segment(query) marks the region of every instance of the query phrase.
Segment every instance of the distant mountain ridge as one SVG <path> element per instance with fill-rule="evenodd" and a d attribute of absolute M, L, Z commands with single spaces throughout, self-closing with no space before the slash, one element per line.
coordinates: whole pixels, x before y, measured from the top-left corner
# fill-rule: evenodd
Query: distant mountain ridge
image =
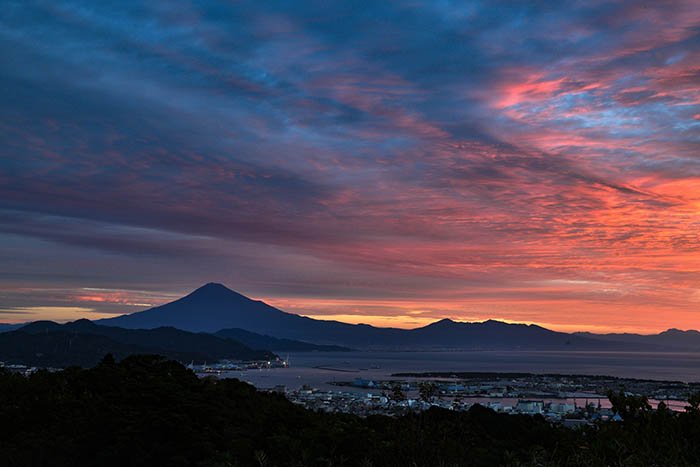
<path fill-rule="evenodd" d="M 209 283 L 180 299 L 170 303 L 139 312 L 99 321 L 104 324 L 128 328 L 150 328 L 166 326 L 197 332 L 215 332 L 225 329 L 235 328 L 280 339 L 291 339 L 322 345 L 336 345 L 369 349 L 440 349 L 507 350 L 647 350 L 655 351 L 675 350 L 679 348 L 667 345 L 664 339 L 649 339 L 643 335 L 638 339 L 618 340 L 599 335 L 579 333 L 571 334 L 553 331 L 536 325 L 511 324 L 493 320 L 474 323 L 458 322 L 444 319 L 420 328 L 412 329 L 380 328 L 365 324 L 351 324 L 334 321 L 319 320 L 284 312 L 261 301 L 253 300 L 220 284 Z M 697 349 L 700 349 L 700 334 L 699 332 Z"/>
<path fill-rule="evenodd" d="M 0 361 L 37 366 L 50 366 L 63 367 L 72 365 L 83 366 L 94 366 L 105 354 L 110 353 L 119 359 L 134 354 L 157 354 L 183 362 L 213 362 L 221 359 L 244 360 L 267 360 L 276 358 L 275 354 L 266 350 L 255 350 L 233 340 L 208 334 L 194 333 L 170 327 L 161 327 L 153 329 L 125 329 L 99 325 L 84 319 L 61 325 L 51 321 L 39 321 L 31 323 L 17 330 L 0 334 Z"/>
<path fill-rule="evenodd" d="M 630 344 L 645 345 L 649 345 L 681 351 L 700 351 L 700 333 L 696 330 L 689 330 L 685 331 L 674 328 L 672 328 L 658 334 L 650 335 L 644 335 L 629 333 L 620 333 L 598 334 L 584 332 L 574 333 L 583 337 L 588 337 L 603 341 L 614 342 L 621 342 Z"/>

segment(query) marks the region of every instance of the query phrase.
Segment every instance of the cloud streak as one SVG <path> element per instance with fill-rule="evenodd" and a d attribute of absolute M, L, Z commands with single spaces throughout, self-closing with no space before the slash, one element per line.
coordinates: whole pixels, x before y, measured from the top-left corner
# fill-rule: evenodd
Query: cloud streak
<path fill-rule="evenodd" d="M 377 322 L 410 323 L 444 315 L 459 319 L 487 317 L 545 323 L 561 328 L 658 330 L 668 326 L 700 328 L 697 306 L 700 287 L 700 163 L 700 11 L 694 2 L 679 0 L 640 7 L 636 2 L 537 3 L 501 2 L 371 2 L 336 4 L 309 2 L 237 3 L 201 2 L 11 2 L 0 16 L 1 89 L 0 124 L 0 256 L 10 267 L 0 275 L 7 307 L 78 307 L 91 295 L 89 307 L 102 312 L 130 311 L 134 303 L 160 303 L 207 280 L 223 281 L 243 292 L 281 303 L 304 314 L 369 316 Z M 85 288 L 130 290 L 125 294 L 79 292 Z"/>

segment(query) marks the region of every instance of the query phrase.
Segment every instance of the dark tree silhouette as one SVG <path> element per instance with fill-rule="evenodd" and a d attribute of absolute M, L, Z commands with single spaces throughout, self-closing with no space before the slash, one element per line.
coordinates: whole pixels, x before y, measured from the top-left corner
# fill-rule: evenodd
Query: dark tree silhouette
<path fill-rule="evenodd" d="M 646 396 L 628 395 L 622 390 L 618 391 L 620 392 L 608 391 L 608 398 L 612 405 L 612 410 L 620 415 L 625 420 L 638 418 L 651 410 L 651 407 Z"/>
<path fill-rule="evenodd" d="M 426 402 L 431 402 L 435 397 L 438 393 L 438 386 L 433 382 L 421 382 L 419 385 L 419 395 L 422 400 Z"/>
<path fill-rule="evenodd" d="M 700 416 L 697 397 L 691 395 L 687 412 L 674 413 L 666 409 L 652 410 L 644 398 L 611 392 L 614 408 L 626 417 L 623 423 L 603 422 L 576 431 L 553 424 L 539 416 L 501 414 L 477 405 L 464 412 L 434 408 L 397 417 L 377 416 L 362 418 L 346 414 L 315 413 L 294 405 L 278 394 L 263 393 L 237 380 L 200 379 L 183 366 L 160 356 L 133 356 L 116 363 L 107 356 L 93 369 L 70 368 L 57 372 L 39 371 L 27 377 L 0 368 L 0 465 L 14 467 L 50 466 L 54 467 L 108 466 L 305 466 L 428 466 L 700 466 Z"/>
<path fill-rule="evenodd" d="M 407 397 L 405 393 L 402 389 L 400 384 L 398 383 L 394 383 L 391 388 L 391 393 L 389 394 L 389 398 L 394 401 L 403 401 L 407 399 Z"/>

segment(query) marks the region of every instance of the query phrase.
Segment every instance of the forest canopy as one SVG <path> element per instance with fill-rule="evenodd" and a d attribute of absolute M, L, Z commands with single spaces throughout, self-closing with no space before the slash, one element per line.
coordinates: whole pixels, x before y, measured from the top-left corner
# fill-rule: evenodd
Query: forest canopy
<path fill-rule="evenodd" d="M 603 422 L 595 426 L 574 430 L 555 425 L 538 416 L 500 414 L 477 405 L 464 413 L 438 409 L 396 417 L 374 416 L 365 418 L 344 414 L 313 413 L 289 402 L 282 395 L 256 391 L 254 387 L 234 379 L 199 378 L 183 366 L 159 356 L 131 356 L 117 363 L 110 355 L 92 369 L 70 368 L 56 372 L 40 371 L 28 376 L 0 369 L 0 455 L 3 465 L 14 466 L 351 466 L 488 466 L 499 465 L 580 466 L 700 465 L 700 414 L 697 395 L 686 412 L 675 414 L 666 409 L 652 410 L 643 401 L 620 394 L 611 394 L 612 401 L 625 418 L 623 422 Z"/>

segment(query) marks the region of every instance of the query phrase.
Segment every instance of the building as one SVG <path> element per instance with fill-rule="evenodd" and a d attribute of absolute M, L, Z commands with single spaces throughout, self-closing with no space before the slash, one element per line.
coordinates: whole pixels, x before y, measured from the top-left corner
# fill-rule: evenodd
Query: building
<path fill-rule="evenodd" d="M 544 401 L 540 400 L 519 400 L 515 408 L 516 412 L 527 414 L 542 414 L 544 407 Z"/>

